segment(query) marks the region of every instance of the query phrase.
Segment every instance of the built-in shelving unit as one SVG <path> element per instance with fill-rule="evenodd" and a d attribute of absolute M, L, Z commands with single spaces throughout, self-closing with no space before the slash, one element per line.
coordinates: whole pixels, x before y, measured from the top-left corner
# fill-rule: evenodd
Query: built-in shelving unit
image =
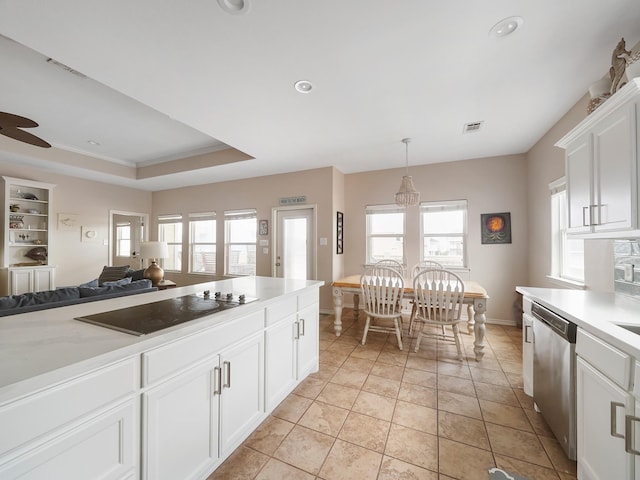
<path fill-rule="evenodd" d="M 54 268 L 51 263 L 51 237 L 50 233 L 52 192 L 56 185 L 10 177 L 2 176 L 2 195 L 3 199 L 2 216 L 2 237 L 0 243 L 2 247 L 0 281 L 0 294 L 17 294 L 32 291 L 48 290 L 54 288 Z"/>

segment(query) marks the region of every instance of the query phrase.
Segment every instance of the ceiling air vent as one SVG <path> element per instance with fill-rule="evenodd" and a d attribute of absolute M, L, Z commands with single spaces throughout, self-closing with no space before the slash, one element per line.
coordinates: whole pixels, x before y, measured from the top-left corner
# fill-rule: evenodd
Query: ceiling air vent
<path fill-rule="evenodd" d="M 70 73 L 81 78 L 87 78 L 86 75 L 85 75 L 78 71 L 73 69 L 70 67 L 66 65 L 51 58 L 48 58 L 46 61 L 49 63 Z"/>
<path fill-rule="evenodd" d="M 463 129 L 463 133 L 470 133 L 479 131 L 483 122 L 481 121 L 477 121 L 479 122 L 473 122 L 465 124 Z"/>

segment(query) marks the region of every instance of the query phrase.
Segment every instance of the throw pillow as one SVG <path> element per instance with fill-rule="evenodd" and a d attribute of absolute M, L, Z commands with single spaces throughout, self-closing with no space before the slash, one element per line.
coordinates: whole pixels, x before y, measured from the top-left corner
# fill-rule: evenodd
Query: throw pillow
<path fill-rule="evenodd" d="M 124 278 L 129 268 L 129 264 L 124 266 L 114 266 L 110 267 L 105 265 L 98 279 L 99 285 L 102 285 L 104 282 L 120 280 L 120 279 Z"/>
<path fill-rule="evenodd" d="M 87 287 L 94 288 L 99 286 L 99 283 L 97 278 L 88 282 L 80 284 L 79 287 Z"/>
<path fill-rule="evenodd" d="M 132 279 L 131 277 L 127 277 L 120 279 L 121 280 L 102 282 L 102 286 L 110 286 L 125 285 L 131 283 Z"/>
<path fill-rule="evenodd" d="M 131 277 L 132 281 L 135 281 L 144 279 L 144 273 L 145 269 L 141 269 L 137 270 L 129 269 L 126 275 L 127 277 Z"/>

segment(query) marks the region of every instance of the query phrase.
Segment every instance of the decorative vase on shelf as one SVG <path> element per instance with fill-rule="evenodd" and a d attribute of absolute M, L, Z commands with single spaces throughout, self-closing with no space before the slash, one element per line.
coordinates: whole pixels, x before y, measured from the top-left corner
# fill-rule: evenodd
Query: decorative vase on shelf
<path fill-rule="evenodd" d="M 21 209 L 20 208 L 19 204 L 11 204 L 9 207 L 10 211 L 13 212 L 17 212 Z"/>

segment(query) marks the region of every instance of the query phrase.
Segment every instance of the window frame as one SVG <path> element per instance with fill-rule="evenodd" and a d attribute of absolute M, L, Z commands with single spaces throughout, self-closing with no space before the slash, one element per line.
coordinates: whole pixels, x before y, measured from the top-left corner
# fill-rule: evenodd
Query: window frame
<path fill-rule="evenodd" d="M 383 259 L 380 258 L 376 259 L 372 257 L 372 240 L 378 238 L 384 238 L 401 237 L 402 253 L 401 258 L 393 257 L 387 257 L 396 260 L 406 267 L 406 223 L 407 221 L 406 208 L 398 206 L 394 204 L 385 204 L 383 205 L 367 205 L 365 208 L 365 237 L 366 241 L 365 256 L 365 264 L 372 264 Z M 371 216 L 379 214 L 390 214 L 393 213 L 398 213 L 402 214 L 402 233 L 395 233 L 373 234 L 371 232 L 372 220 Z"/>
<path fill-rule="evenodd" d="M 187 214 L 188 228 L 188 273 L 196 275 L 217 275 L 217 223 L 216 212 L 195 212 Z M 196 263 L 194 260 L 196 253 L 204 253 L 195 251 L 198 246 L 213 246 L 213 252 L 205 252 L 208 253 L 213 253 L 214 262 L 214 271 L 194 271 L 194 264 Z M 194 238 L 194 229 L 198 222 L 208 222 L 213 220 L 213 240 L 208 242 L 198 241 Z"/>
<path fill-rule="evenodd" d="M 420 238 L 419 246 L 420 250 L 419 257 L 421 262 L 427 260 L 432 260 L 442 264 L 444 268 L 465 270 L 469 268 L 468 263 L 468 203 L 467 199 L 428 201 L 421 202 L 419 206 Z M 452 232 L 433 234 L 427 234 L 425 231 L 425 214 L 429 211 L 462 211 L 463 216 L 462 221 L 462 232 Z M 441 237 L 462 237 L 462 264 L 455 263 L 446 260 L 454 257 L 440 256 L 433 256 L 425 257 L 425 242 L 426 238 L 438 238 Z"/>
<path fill-rule="evenodd" d="M 548 278 L 555 280 L 574 287 L 584 287 L 584 240 L 579 238 L 572 237 L 568 235 L 568 204 L 566 178 L 563 176 L 549 184 L 550 197 L 550 239 L 551 259 L 549 267 L 550 271 Z M 570 268 L 570 263 L 568 259 L 568 255 L 570 251 L 568 245 L 571 240 L 572 243 L 581 242 L 581 251 L 575 250 L 573 254 L 581 254 L 582 260 L 581 276 L 573 275 L 567 272 Z"/>
<path fill-rule="evenodd" d="M 242 209 L 240 210 L 228 210 L 224 212 L 224 275 L 231 276 L 249 276 L 257 274 L 257 258 L 258 230 L 257 209 Z M 233 245 L 253 246 L 254 252 L 253 271 L 249 273 L 230 273 L 230 251 Z M 230 242 L 230 233 L 229 222 L 242 219 L 247 219 L 249 218 L 253 219 L 255 223 L 254 242 Z M 249 262 L 245 265 L 251 265 Z"/>

